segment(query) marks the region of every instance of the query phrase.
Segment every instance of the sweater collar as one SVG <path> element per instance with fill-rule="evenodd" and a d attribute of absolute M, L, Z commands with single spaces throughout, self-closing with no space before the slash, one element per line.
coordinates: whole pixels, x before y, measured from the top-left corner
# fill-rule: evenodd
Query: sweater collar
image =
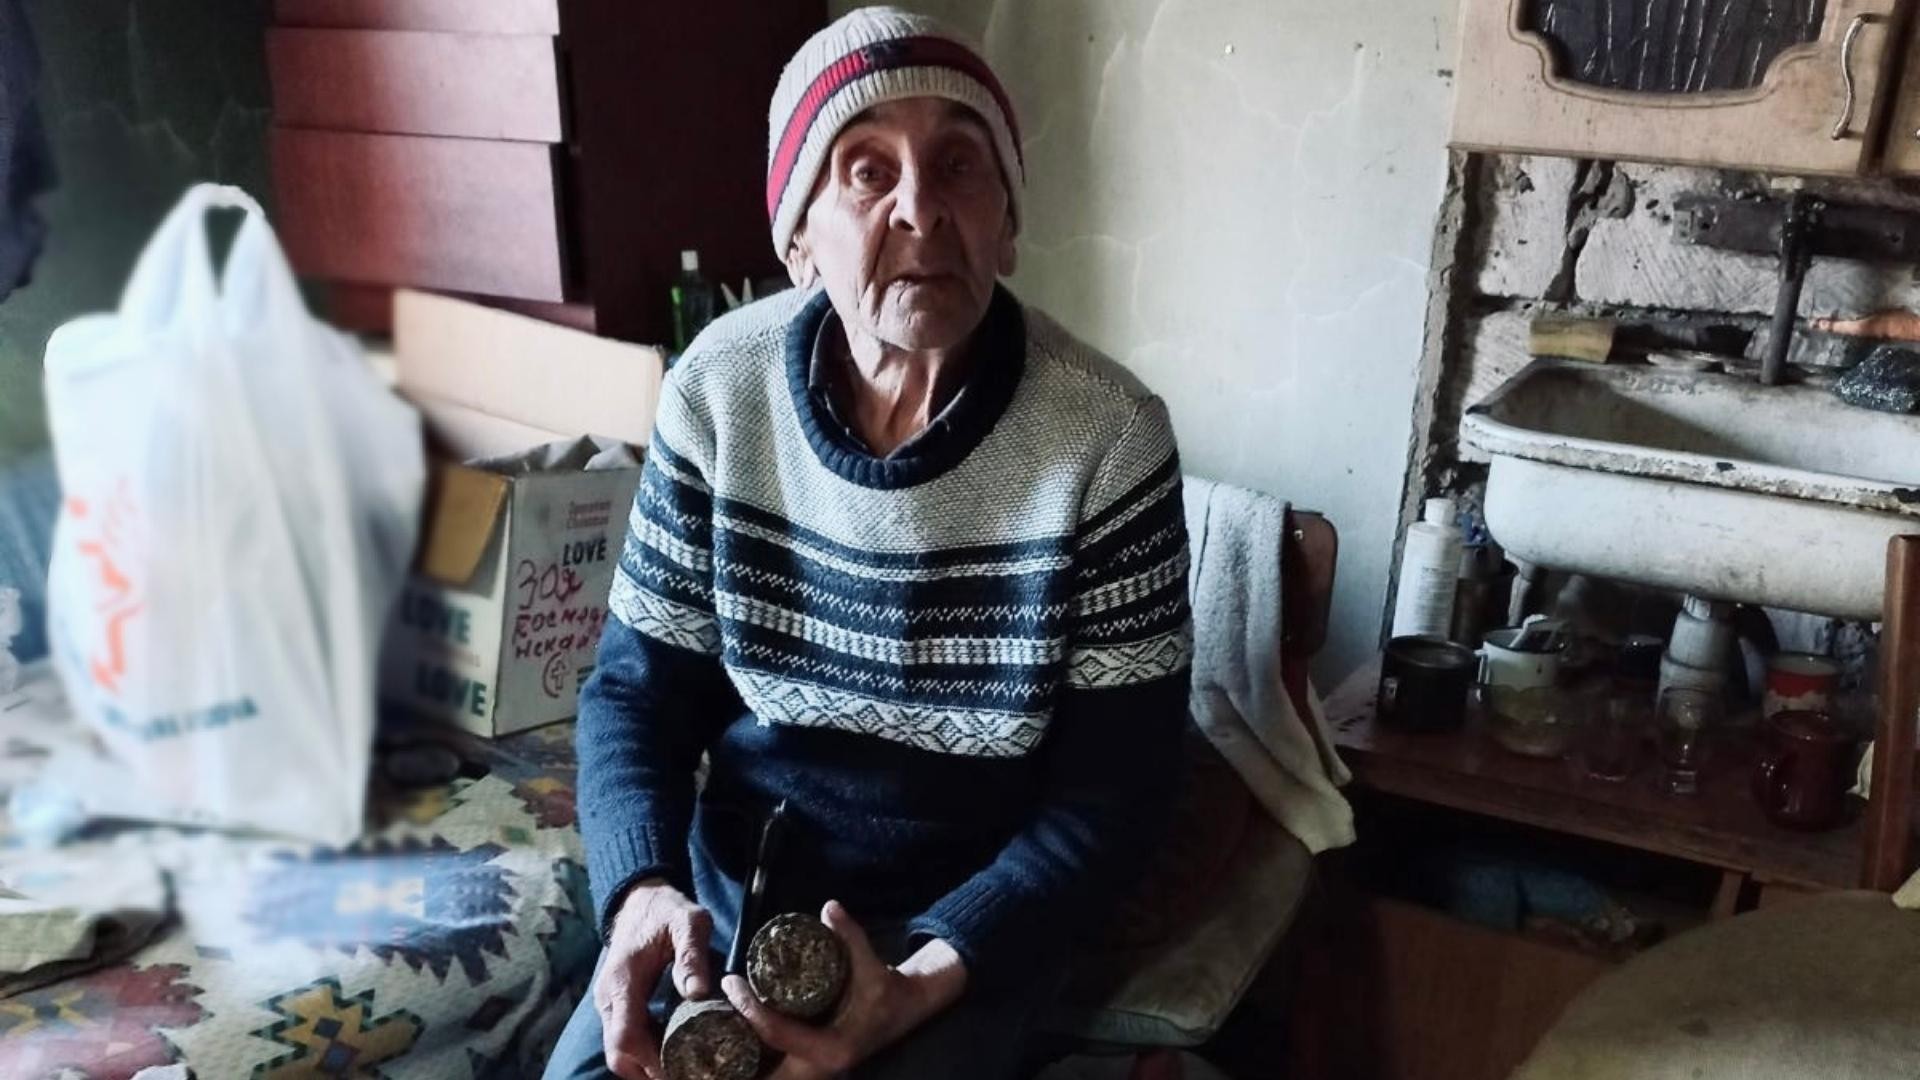
<path fill-rule="evenodd" d="M 1009 405 L 1024 369 L 1027 341 L 1025 321 L 1019 302 L 998 284 L 978 332 L 965 381 L 952 400 L 927 428 L 887 457 L 877 457 L 842 424 L 816 390 L 815 346 L 833 310 L 824 290 L 810 297 L 787 328 L 785 364 L 794 409 L 810 444 L 820 462 L 854 484 L 881 489 L 903 488 L 933 480 L 958 464 L 985 438 Z"/>
<path fill-rule="evenodd" d="M 830 308 L 820 323 L 814 339 L 812 356 L 809 363 L 809 391 L 823 422 L 831 422 L 850 444 L 871 449 L 853 428 L 838 401 L 848 380 L 847 363 L 840 355 L 836 340 L 844 334 L 837 313 Z M 888 454 L 875 456 L 890 458 L 909 453 L 925 438 L 944 427 L 944 422 L 967 388 L 964 380 L 931 421 Z"/>

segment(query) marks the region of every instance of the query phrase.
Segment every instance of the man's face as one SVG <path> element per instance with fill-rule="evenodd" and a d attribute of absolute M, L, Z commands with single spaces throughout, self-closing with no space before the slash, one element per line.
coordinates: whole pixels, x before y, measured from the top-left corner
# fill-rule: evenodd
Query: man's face
<path fill-rule="evenodd" d="M 899 349 L 916 350 L 951 348 L 964 342 L 985 315 L 997 277 L 1014 269 L 1014 230 L 1007 193 L 987 126 L 969 109 L 945 99 L 922 97 L 882 103 L 859 116 L 837 136 L 788 258 L 797 282 L 817 274 L 841 320 Z"/>

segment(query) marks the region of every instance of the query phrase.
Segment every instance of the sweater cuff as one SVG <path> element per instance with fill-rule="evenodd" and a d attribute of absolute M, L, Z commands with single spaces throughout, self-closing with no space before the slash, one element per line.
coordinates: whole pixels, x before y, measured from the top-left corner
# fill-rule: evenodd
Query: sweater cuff
<path fill-rule="evenodd" d="M 664 843 L 654 825 L 647 824 L 596 836 L 586 847 L 590 884 L 601 939 L 604 943 L 610 938 L 614 916 L 626 894 L 635 883 L 653 876 L 664 879 L 687 895 L 691 895 L 690 872 L 684 850 L 676 851 Z"/>
<path fill-rule="evenodd" d="M 1006 976 L 1031 967 L 1031 963 L 1007 963 L 1007 958 L 1029 956 L 1042 943 L 1024 941 L 1018 916 L 1019 897 L 989 880 L 977 878 L 964 882 L 907 925 L 911 940 L 918 942 L 937 937 L 947 942 L 960 956 L 966 968 L 969 987 L 990 991 L 999 987 Z"/>

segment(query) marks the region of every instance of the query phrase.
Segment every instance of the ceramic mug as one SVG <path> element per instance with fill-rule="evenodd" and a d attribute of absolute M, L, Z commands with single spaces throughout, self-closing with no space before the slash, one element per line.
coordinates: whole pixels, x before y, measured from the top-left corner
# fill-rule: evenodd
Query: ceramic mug
<path fill-rule="evenodd" d="M 1479 681 L 1489 687 L 1523 690 L 1551 687 L 1557 684 L 1564 646 L 1546 650 L 1521 651 L 1513 647 L 1527 627 L 1514 627 L 1495 631 L 1486 635 L 1480 654 L 1481 658 Z"/>
<path fill-rule="evenodd" d="M 1786 710 L 1764 721 L 1765 746 L 1754 775 L 1754 795 L 1769 818 L 1778 824 L 1792 828 L 1815 830 L 1833 828 L 1844 819 L 1846 793 L 1852 778 L 1852 753 L 1857 740 L 1823 712 Z"/>
<path fill-rule="evenodd" d="M 1818 654 L 1782 652 L 1769 659 L 1762 715 L 1769 719 L 1783 712 L 1794 711 L 1827 712 L 1831 710 L 1833 693 L 1841 671 L 1840 665 L 1833 660 Z"/>
<path fill-rule="evenodd" d="M 1441 637 L 1405 636 L 1392 639 L 1386 649 L 1378 692 L 1378 719 L 1383 725 L 1409 731 L 1448 731 L 1462 728 L 1475 666 L 1475 653 Z"/>

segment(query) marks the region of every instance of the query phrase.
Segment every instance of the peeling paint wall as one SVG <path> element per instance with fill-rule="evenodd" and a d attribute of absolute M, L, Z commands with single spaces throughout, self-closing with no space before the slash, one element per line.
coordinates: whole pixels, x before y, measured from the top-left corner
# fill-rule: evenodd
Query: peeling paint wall
<path fill-rule="evenodd" d="M 0 465 L 46 444 L 40 385 L 41 358 L 46 338 L 56 326 L 76 315 L 113 306 L 136 255 L 160 218 L 191 182 L 208 179 L 237 183 L 263 199 L 268 195 L 265 137 L 269 113 L 262 40 L 270 5 L 262 0 L 27 0 L 25 7 L 43 58 L 42 104 L 59 178 L 59 188 L 41 203 L 51 225 L 46 250 L 36 267 L 33 283 L 0 303 Z"/>
<path fill-rule="evenodd" d="M 1376 647 L 1410 439 L 1435 219 L 1448 169 L 1444 146 L 1455 19 L 1455 0 L 1045 0 L 919 0 L 910 3 L 977 35 L 1022 112 L 1031 182 L 1016 291 L 1140 375 L 1170 403 L 1188 470 L 1265 491 L 1327 513 L 1341 530 L 1342 548 L 1331 641 L 1317 671 L 1323 682 L 1342 676 Z M 857 5 L 836 0 L 835 15 Z"/>

